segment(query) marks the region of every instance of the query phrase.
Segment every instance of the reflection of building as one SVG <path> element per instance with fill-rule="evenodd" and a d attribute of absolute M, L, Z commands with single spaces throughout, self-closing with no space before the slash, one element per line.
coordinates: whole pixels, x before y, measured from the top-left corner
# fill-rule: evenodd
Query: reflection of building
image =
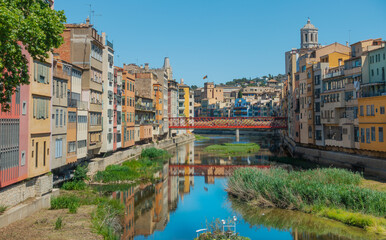
<path fill-rule="evenodd" d="M 163 181 L 153 184 L 147 186 L 135 193 L 135 235 L 142 235 L 147 236 L 153 234 L 157 230 L 162 231 L 166 226 L 169 220 L 168 195 L 168 178 L 165 178 Z"/>
<path fill-rule="evenodd" d="M 135 204 L 134 197 L 134 187 L 130 187 L 128 190 L 121 192 L 114 192 L 112 195 L 114 199 L 118 199 L 122 203 L 125 205 L 125 212 L 123 220 L 123 229 L 122 238 L 120 239 L 126 240 L 130 240 L 134 238 L 134 232 L 135 234 L 134 227 L 134 202 Z"/>

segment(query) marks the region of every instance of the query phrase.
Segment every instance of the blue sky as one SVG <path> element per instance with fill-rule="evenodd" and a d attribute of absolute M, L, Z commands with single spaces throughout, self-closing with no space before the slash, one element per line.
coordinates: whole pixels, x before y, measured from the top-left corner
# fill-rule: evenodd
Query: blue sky
<path fill-rule="evenodd" d="M 68 23 L 83 23 L 90 14 L 90 3 L 96 16 L 92 21 L 99 32 L 106 32 L 113 43 L 116 53 L 115 64 L 120 66 L 124 63 L 149 63 L 151 67 L 161 67 L 165 56 L 169 56 L 175 79 L 184 78 L 187 84 L 203 85 L 203 75 L 209 75 L 208 80 L 217 83 L 229 81 L 235 78 L 260 76 L 272 74 L 284 73 L 284 52 L 300 45 L 300 28 L 305 25 L 308 17 L 319 30 L 319 42 L 323 45 L 338 42 L 343 44 L 350 39 L 351 43 L 369 38 L 386 37 L 386 0 L 334 0 L 312 1 L 314 0 L 291 1 L 267 0 L 263 1 L 253 0 L 112 0 L 55 0 L 55 9 L 65 11 Z"/>

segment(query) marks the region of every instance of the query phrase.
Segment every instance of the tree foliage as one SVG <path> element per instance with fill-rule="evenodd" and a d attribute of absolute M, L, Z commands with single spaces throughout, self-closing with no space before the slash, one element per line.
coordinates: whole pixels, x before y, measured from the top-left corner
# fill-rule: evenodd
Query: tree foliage
<path fill-rule="evenodd" d="M 53 48 L 57 48 L 63 43 L 63 39 L 60 34 L 63 32 L 66 19 L 63 11 L 58 11 L 52 10 L 45 0 L 0 0 L 0 76 L 1 80 L 0 85 L 0 104 L 4 112 L 10 109 L 9 103 L 18 86 L 29 83 L 28 60 L 22 53 L 22 46 L 26 49 L 32 58 L 44 61 L 48 56 L 49 51 Z"/>

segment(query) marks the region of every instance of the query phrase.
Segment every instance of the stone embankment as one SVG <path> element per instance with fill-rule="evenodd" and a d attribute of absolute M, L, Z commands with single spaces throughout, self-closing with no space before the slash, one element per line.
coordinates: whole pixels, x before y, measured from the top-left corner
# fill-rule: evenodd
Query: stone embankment
<path fill-rule="evenodd" d="M 363 155 L 346 153 L 344 152 L 325 150 L 314 148 L 302 146 L 299 145 L 287 137 L 282 137 L 283 147 L 289 152 L 292 157 L 305 159 L 318 164 L 328 166 L 334 166 L 338 167 L 351 169 L 363 172 L 364 175 L 367 176 L 375 177 L 379 179 L 386 180 L 386 158 L 380 158 Z"/>

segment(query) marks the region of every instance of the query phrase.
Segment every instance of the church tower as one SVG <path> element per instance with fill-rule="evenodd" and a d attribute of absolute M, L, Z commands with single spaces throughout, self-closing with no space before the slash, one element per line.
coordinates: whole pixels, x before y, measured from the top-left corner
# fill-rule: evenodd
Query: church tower
<path fill-rule="evenodd" d="M 301 49 L 306 49 L 318 47 L 318 30 L 313 24 L 312 25 L 310 20 L 308 17 L 307 23 L 304 27 L 300 29 L 301 37 Z"/>

